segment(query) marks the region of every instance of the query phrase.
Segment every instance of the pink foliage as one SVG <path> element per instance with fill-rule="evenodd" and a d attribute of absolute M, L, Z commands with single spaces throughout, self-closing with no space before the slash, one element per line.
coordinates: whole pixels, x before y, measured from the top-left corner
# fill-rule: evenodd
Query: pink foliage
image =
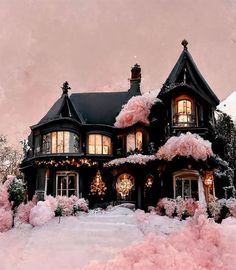
<path fill-rule="evenodd" d="M 160 200 L 159 201 L 156 208 L 156 213 L 160 215 L 166 214 L 168 217 L 172 217 L 177 216 L 180 220 L 188 216 L 192 216 L 196 213 L 195 212 L 199 207 L 199 203 L 193 199 L 191 198 L 185 199 L 185 200 L 180 197 L 175 198 L 177 199 L 164 198 Z"/>
<path fill-rule="evenodd" d="M 227 270 L 232 269 L 232 263 L 235 262 L 235 255 L 228 244 L 226 239 L 220 231 L 219 226 L 212 221 L 207 219 L 205 215 L 200 212 L 195 215 L 192 219 L 188 221 L 186 226 L 181 230 L 167 237 L 162 237 L 152 234 L 146 237 L 143 241 L 128 248 L 119 255 L 113 260 L 104 263 L 94 262 L 85 267 L 86 270 L 131 270 L 129 269 L 140 270 L 145 269 L 154 270 L 158 269 L 162 270 L 166 269 L 171 270 L 181 269 L 196 270 Z"/>
<path fill-rule="evenodd" d="M 46 196 L 45 203 L 53 212 L 57 209 L 58 205 L 58 199 L 57 201 L 56 197 L 54 197 L 50 195 L 48 196 Z"/>
<path fill-rule="evenodd" d="M 23 203 L 20 204 L 17 209 L 17 216 L 21 222 L 27 223 L 29 222 L 29 218 L 31 209 L 35 206 L 35 203 L 33 201 L 29 201 L 29 202 L 25 204 Z"/>
<path fill-rule="evenodd" d="M 55 216 L 53 211 L 51 209 L 45 202 L 39 201 L 36 206 L 33 207 L 30 212 L 29 219 L 30 224 L 34 226 L 41 226 L 48 222 L 49 220 Z"/>
<path fill-rule="evenodd" d="M 149 122 L 148 117 L 150 113 L 151 108 L 158 99 L 156 97 L 155 93 L 146 93 L 145 95 L 132 97 L 128 102 L 128 103 L 124 105 L 118 116 L 116 118 L 115 127 L 119 128 L 123 128 L 134 125 L 134 124 L 139 122 L 144 124 L 149 125 Z"/>
<path fill-rule="evenodd" d="M 208 140 L 204 140 L 203 138 L 196 134 L 193 134 L 189 132 L 185 133 L 187 134 L 182 134 L 178 137 L 174 136 L 169 139 L 159 150 L 157 153 L 157 158 L 162 159 L 170 161 L 176 156 L 180 156 L 191 157 L 195 159 L 196 160 L 206 160 L 209 156 L 213 155 L 212 149 L 211 148 L 211 144 Z"/>
<path fill-rule="evenodd" d="M 4 209 L 5 208 L 0 208 L 0 232 L 4 232 L 11 229 L 12 227 L 13 220 L 13 216 L 12 211 Z"/>
<path fill-rule="evenodd" d="M 7 185 L 3 184 L 4 185 L 0 184 L 0 208 L 2 208 L 6 210 L 10 210 L 11 209 L 11 205 L 8 199 L 8 189 Z"/>

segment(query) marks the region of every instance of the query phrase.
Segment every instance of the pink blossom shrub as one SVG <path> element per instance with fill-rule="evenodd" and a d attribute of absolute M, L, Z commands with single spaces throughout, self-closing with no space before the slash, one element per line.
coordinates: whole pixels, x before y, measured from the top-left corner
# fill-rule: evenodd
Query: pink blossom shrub
<path fill-rule="evenodd" d="M 156 93 L 152 92 L 151 93 L 147 93 L 141 96 L 135 96 L 130 99 L 123 107 L 119 114 L 116 118 L 115 127 L 122 128 L 128 127 L 133 125 L 139 122 L 149 126 L 149 122 L 148 117 L 150 113 L 150 110 L 154 103 L 158 101 L 156 97 Z"/>
<path fill-rule="evenodd" d="M 47 196 L 45 202 L 46 205 L 51 208 L 52 211 L 55 212 L 57 208 L 60 208 L 63 216 L 68 216 L 73 214 L 78 211 L 81 211 L 88 212 L 88 204 L 85 200 L 84 198 L 79 198 L 76 196 L 73 195 L 69 197 L 65 196 L 57 196 L 55 197 L 51 196 Z"/>
<path fill-rule="evenodd" d="M 7 185 L 4 184 L 0 184 L 0 208 L 2 208 L 6 210 L 10 210 L 11 209 L 11 205 L 8 199 L 8 189 Z"/>
<path fill-rule="evenodd" d="M 189 132 L 185 133 L 187 134 L 182 134 L 178 137 L 174 136 L 172 137 L 158 150 L 157 155 L 158 158 L 170 161 L 176 156 L 192 157 L 196 160 L 204 160 L 204 161 L 213 154 L 211 146 L 211 143 L 207 140 L 205 140 L 197 134 L 193 134 Z"/>
<path fill-rule="evenodd" d="M 31 209 L 36 205 L 33 201 L 30 201 L 26 203 L 27 204 L 22 203 L 18 206 L 17 210 L 16 215 L 21 222 L 25 223 L 29 223 L 29 218 Z"/>
<path fill-rule="evenodd" d="M 12 228 L 13 220 L 13 214 L 11 210 L 7 210 L 3 208 L 0 208 L 0 232 L 4 232 L 11 229 Z"/>
<path fill-rule="evenodd" d="M 107 262 L 91 262 L 84 270 L 131 270 L 141 270 L 145 269 L 154 270 L 158 269 L 163 270 L 176 270 L 180 269 L 197 270 L 227 270 L 234 269 L 231 265 L 235 265 L 236 259 L 232 249 L 227 240 L 220 230 L 219 225 L 214 223 L 214 221 L 207 219 L 205 214 L 198 210 L 193 218 L 190 218 L 182 229 L 167 237 L 163 237 L 153 234 L 148 235 L 143 241 L 126 249 L 114 259 Z"/>
<path fill-rule="evenodd" d="M 51 219 L 55 216 L 54 212 L 51 209 L 45 202 L 39 201 L 36 206 L 33 207 L 30 212 L 29 219 L 29 223 L 34 226 L 41 226 L 48 222 Z"/>
<path fill-rule="evenodd" d="M 160 215 L 166 215 L 169 217 L 173 217 L 177 216 L 180 220 L 190 216 L 194 215 L 196 210 L 199 208 L 199 204 L 195 200 L 191 198 L 185 199 L 185 200 L 180 197 L 177 197 L 177 199 L 164 198 L 160 200 L 159 201 L 156 208 L 156 213 Z"/>

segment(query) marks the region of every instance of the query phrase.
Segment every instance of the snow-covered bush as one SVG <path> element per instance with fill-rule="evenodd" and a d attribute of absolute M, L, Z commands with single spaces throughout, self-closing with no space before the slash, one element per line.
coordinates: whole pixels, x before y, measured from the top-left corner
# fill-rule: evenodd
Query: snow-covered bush
<path fill-rule="evenodd" d="M 12 202 L 13 202 L 13 207 L 17 207 L 23 201 L 25 197 L 25 192 L 26 192 L 25 188 L 25 184 L 22 179 L 19 179 L 15 177 L 10 183 L 8 187 L 8 193 L 9 201 Z"/>
<path fill-rule="evenodd" d="M 181 220 L 194 215 L 196 210 L 199 206 L 199 203 L 193 199 L 192 198 L 186 199 L 185 200 L 180 197 L 177 197 L 177 199 L 164 198 L 160 200 L 159 201 L 156 208 L 156 213 L 160 215 L 166 215 L 169 217 L 176 217 L 176 216 Z"/>
<path fill-rule="evenodd" d="M 33 207 L 30 212 L 29 219 L 29 223 L 34 226 L 41 226 L 48 222 L 49 220 L 55 216 L 54 212 L 51 209 L 45 202 L 39 201 L 36 206 Z"/>
<path fill-rule="evenodd" d="M 0 232 L 4 232 L 11 229 L 12 228 L 13 220 L 13 214 L 11 210 L 7 210 L 3 208 L 0 208 Z"/>
<path fill-rule="evenodd" d="M 212 200 L 208 205 L 208 212 L 211 218 L 212 217 L 213 217 L 215 221 L 220 223 L 222 220 L 230 216 L 232 216 L 236 218 L 236 200 L 235 198 L 231 198 L 227 200 L 226 199 L 222 199 Z"/>
<path fill-rule="evenodd" d="M 165 159 L 163 160 L 171 161 L 174 157 L 178 156 L 191 157 L 196 160 L 202 160 L 204 161 L 213 154 L 211 146 L 211 143 L 207 140 L 205 140 L 197 134 L 193 134 L 189 132 L 185 133 L 187 134 L 182 134 L 178 137 L 174 136 L 172 137 L 161 147 L 160 148 L 157 153 L 157 157 L 160 159 Z"/>

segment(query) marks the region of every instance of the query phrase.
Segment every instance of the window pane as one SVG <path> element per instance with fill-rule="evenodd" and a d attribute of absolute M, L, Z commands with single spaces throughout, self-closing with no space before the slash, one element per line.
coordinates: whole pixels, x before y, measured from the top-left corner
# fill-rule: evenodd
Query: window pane
<path fill-rule="evenodd" d="M 110 137 L 104 136 L 103 137 L 103 154 L 108 155 L 108 154 L 112 154 L 111 139 Z"/>
<path fill-rule="evenodd" d="M 61 132 L 57 132 L 57 153 L 63 153 L 63 149 L 64 151 L 63 146 L 63 132 L 59 131 Z"/>
<path fill-rule="evenodd" d="M 96 150 L 95 149 L 96 154 L 102 154 L 102 136 L 98 134 L 96 134 L 95 137 L 95 148 Z"/>
<path fill-rule="evenodd" d="M 69 153 L 69 146 L 70 132 L 66 131 L 64 131 L 64 151 L 62 152 L 67 153 Z"/>
<path fill-rule="evenodd" d="M 134 133 L 130 133 L 129 135 L 128 133 L 127 140 L 127 152 L 129 152 L 135 150 L 135 135 Z"/>
<path fill-rule="evenodd" d="M 142 150 L 142 133 L 143 132 L 139 131 L 137 132 L 136 133 L 136 147 L 138 150 Z"/>
<path fill-rule="evenodd" d="M 57 132 L 52 132 L 52 153 L 57 153 Z"/>
<path fill-rule="evenodd" d="M 76 153 L 80 152 L 80 141 L 79 136 L 73 133 L 70 133 L 70 138 L 69 147 L 70 151 L 68 152 L 72 153 Z"/>
<path fill-rule="evenodd" d="M 89 154 L 95 154 L 95 136 L 96 135 L 93 134 L 89 135 L 89 149 L 88 150 Z"/>
<path fill-rule="evenodd" d="M 51 134 L 45 134 L 47 135 L 43 135 L 43 152 L 44 154 L 51 153 Z"/>

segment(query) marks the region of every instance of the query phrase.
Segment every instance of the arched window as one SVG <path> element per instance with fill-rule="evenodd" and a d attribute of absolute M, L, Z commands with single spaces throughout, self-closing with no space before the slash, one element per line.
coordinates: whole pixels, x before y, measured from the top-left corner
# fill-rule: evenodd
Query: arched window
<path fill-rule="evenodd" d="M 195 111 L 193 101 L 187 97 L 182 97 L 184 98 L 180 98 L 176 99 L 175 104 L 175 109 L 173 123 L 176 126 L 184 127 L 188 127 L 195 126 Z"/>
<path fill-rule="evenodd" d="M 80 151 L 80 137 L 79 135 L 72 132 L 66 131 L 55 131 L 57 132 L 53 132 L 43 135 L 42 141 L 43 139 L 42 146 L 42 153 L 44 154 L 59 153 L 79 153 Z"/>
<path fill-rule="evenodd" d="M 173 182 L 174 194 L 174 198 L 176 198 L 179 196 L 183 198 L 183 199 L 192 198 L 202 201 L 204 197 L 204 201 L 206 199 L 205 198 L 202 181 L 198 171 L 193 170 L 189 170 L 185 169 L 187 170 L 181 170 L 174 173 L 173 174 Z"/>
<path fill-rule="evenodd" d="M 112 153 L 112 147 L 111 138 L 107 136 L 99 134 L 89 134 L 88 139 L 88 150 L 87 148 L 88 154 L 90 154 L 107 155 L 111 155 Z"/>
<path fill-rule="evenodd" d="M 136 151 L 140 151 L 142 150 L 143 140 L 143 136 L 141 131 L 138 131 L 130 133 L 127 135 L 126 145 L 126 148 L 127 152 L 135 151 L 138 150 Z"/>

